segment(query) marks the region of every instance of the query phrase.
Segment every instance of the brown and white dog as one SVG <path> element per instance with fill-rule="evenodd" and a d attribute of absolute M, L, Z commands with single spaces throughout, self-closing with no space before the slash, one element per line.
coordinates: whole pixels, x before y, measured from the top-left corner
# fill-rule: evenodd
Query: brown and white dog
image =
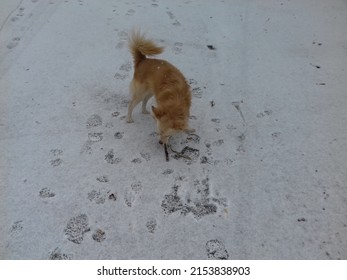
<path fill-rule="evenodd" d="M 191 102 L 191 93 L 190 88 L 183 75 L 175 66 L 164 60 L 149 58 L 146 56 L 154 56 L 163 52 L 164 48 L 158 46 L 138 31 L 133 31 L 129 39 L 129 47 L 133 57 L 134 63 L 134 76 L 130 86 L 131 100 L 128 107 L 127 122 L 133 123 L 132 112 L 136 105 L 142 101 L 142 113 L 148 114 L 146 107 L 148 101 L 154 94 L 156 102 L 156 107 L 152 106 L 153 117 L 157 120 L 157 131 L 160 136 L 160 143 L 167 145 L 169 137 L 178 132 L 183 131 L 187 132 L 190 131 L 188 123 L 189 119 Z"/>

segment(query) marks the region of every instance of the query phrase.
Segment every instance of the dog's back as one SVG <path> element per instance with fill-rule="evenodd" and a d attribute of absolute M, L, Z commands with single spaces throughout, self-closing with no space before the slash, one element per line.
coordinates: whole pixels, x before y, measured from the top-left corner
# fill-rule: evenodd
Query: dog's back
<path fill-rule="evenodd" d="M 164 60 L 156 59 L 146 59 L 139 63 L 134 72 L 134 79 L 139 82 L 144 84 L 154 92 L 156 99 L 157 103 L 164 103 L 166 98 L 175 99 L 190 99 L 190 93 L 189 88 L 182 73 L 174 66 L 168 62 Z"/>

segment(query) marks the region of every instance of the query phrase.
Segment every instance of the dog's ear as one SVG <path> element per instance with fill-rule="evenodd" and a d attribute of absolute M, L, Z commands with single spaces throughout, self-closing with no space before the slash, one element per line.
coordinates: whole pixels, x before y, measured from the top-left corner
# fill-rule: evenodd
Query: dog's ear
<path fill-rule="evenodd" d="M 152 111 L 157 119 L 160 119 L 164 114 L 161 110 L 153 106 L 152 107 Z"/>

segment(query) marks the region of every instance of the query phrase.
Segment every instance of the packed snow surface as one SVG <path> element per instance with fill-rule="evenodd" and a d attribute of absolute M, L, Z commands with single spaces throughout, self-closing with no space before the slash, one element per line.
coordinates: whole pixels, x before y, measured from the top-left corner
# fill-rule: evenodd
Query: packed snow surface
<path fill-rule="evenodd" d="M 2 0 L 0 6 L 0 259 L 347 259 L 347 16 L 347 2 L 342 0 L 237 0 L 223 1 L 61 0 Z M 195 134 L 178 134 L 170 140 L 171 148 L 180 155 L 169 150 L 170 161 L 166 162 L 163 147 L 159 144 L 154 121 L 151 116 L 141 114 L 140 105 L 133 112 L 134 123 L 128 124 L 125 120 L 129 98 L 128 88 L 133 74 L 132 58 L 127 48 L 128 34 L 137 26 L 166 51 L 159 57 L 175 65 L 184 73 L 193 95 L 190 122 Z"/>

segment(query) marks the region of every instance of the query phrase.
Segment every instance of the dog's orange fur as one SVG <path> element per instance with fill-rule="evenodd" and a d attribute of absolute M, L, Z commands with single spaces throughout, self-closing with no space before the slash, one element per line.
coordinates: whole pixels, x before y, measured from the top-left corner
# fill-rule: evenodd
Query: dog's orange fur
<path fill-rule="evenodd" d="M 129 39 L 129 47 L 134 59 L 134 76 L 130 86 L 130 90 L 132 97 L 128 109 L 127 122 L 133 122 L 132 116 L 132 112 L 135 106 L 142 101 L 142 113 L 149 113 L 146 109 L 146 105 L 149 98 L 154 95 L 157 103 L 156 107 L 152 106 L 152 111 L 157 122 L 157 127 L 161 142 L 167 144 L 168 138 L 177 132 L 190 130 L 188 125 L 191 102 L 191 93 L 190 88 L 183 75 L 175 66 L 164 60 L 147 58 L 146 56 L 153 56 L 162 53 L 163 49 L 150 40 L 146 39 L 143 35 L 138 32 L 134 31 Z"/>

